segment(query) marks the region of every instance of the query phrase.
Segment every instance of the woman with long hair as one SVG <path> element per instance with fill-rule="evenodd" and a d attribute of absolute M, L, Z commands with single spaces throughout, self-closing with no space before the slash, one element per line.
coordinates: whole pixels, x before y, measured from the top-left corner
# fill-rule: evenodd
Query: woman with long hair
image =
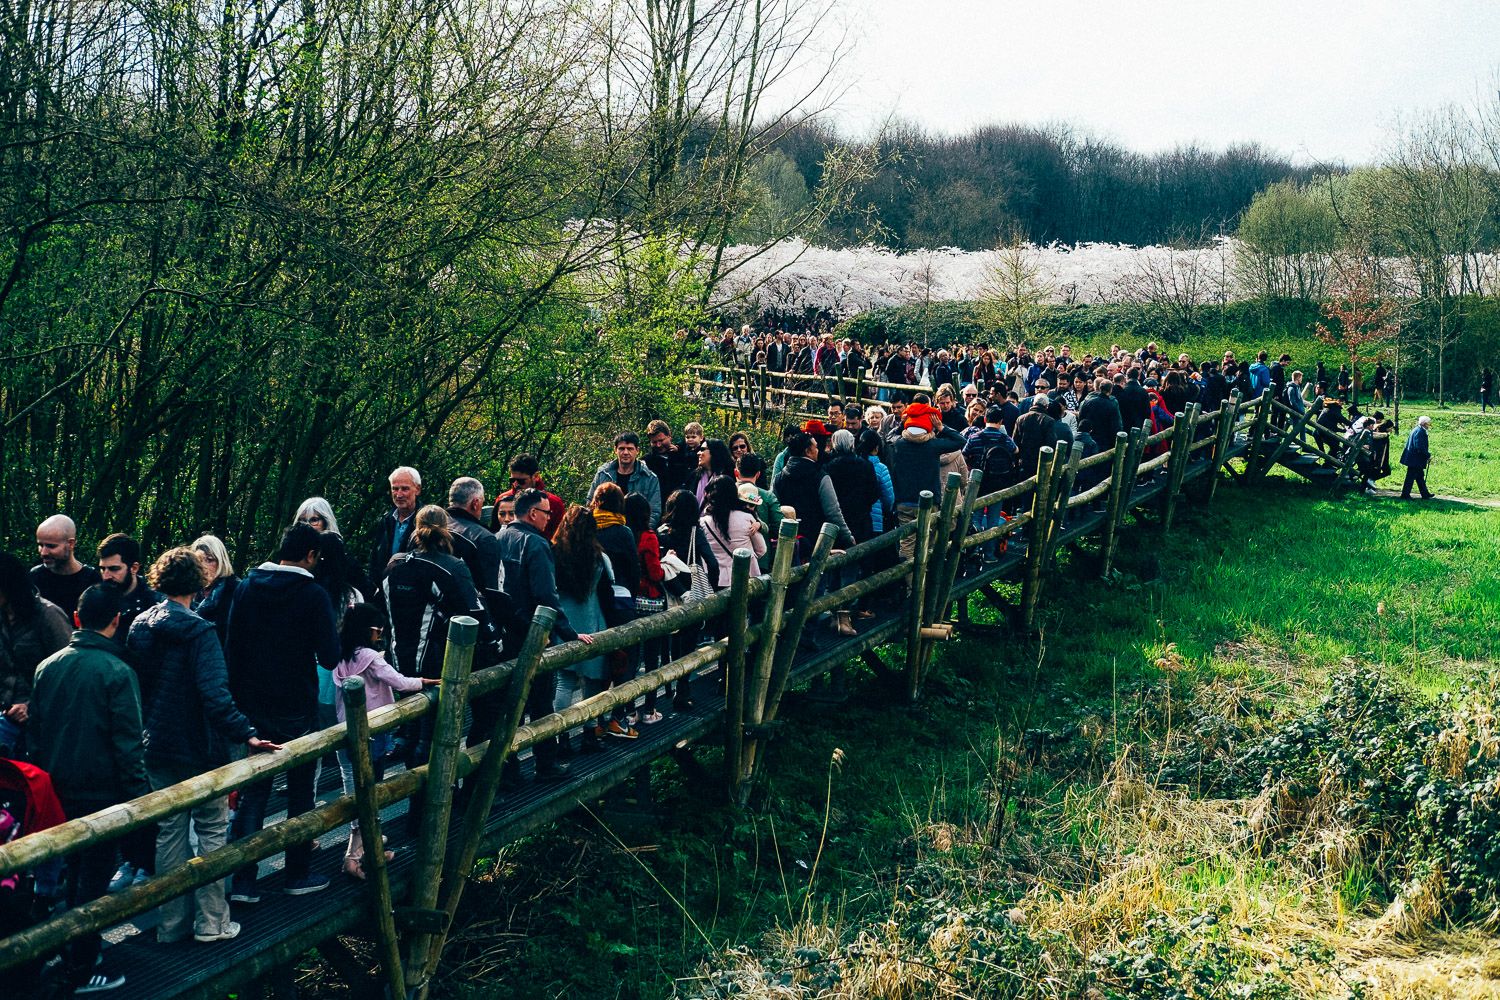
<path fill-rule="evenodd" d="M 556 582 L 562 610 L 573 627 L 581 633 L 596 633 L 607 629 L 606 608 L 613 600 L 612 585 L 613 579 L 608 560 L 598 540 L 597 524 L 591 509 L 574 505 L 566 511 L 553 543 Z M 557 713 L 571 706 L 578 697 L 587 698 L 606 690 L 609 685 L 609 669 L 605 655 L 598 655 L 556 672 L 553 707 Z M 581 746 L 585 753 L 601 750 L 601 738 L 607 731 L 598 719 L 584 726 Z"/>
<path fill-rule="evenodd" d="M 70 617 L 61 609 L 40 597 L 33 588 L 27 568 L 11 554 L 0 551 L 0 756 L 18 758 L 22 756 L 24 730 L 34 675 L 41 661 L 69 644 L 72 632 Z"/>
<path fill-rule="evenodd" d="M 643 616 L 660 613 L 666 609 L 666 593 L 663 588 L 664 574 L 660 557 L 661 552 L 658 535 L 650 526 L 650 503 L 642 494 L 632 494 L 625 497 L 625 522 L 636 538 L 639 573 L 636 600 L 637 615 Z M 641 649 L 641 665 L 645 672 L 653 671 L 666 662 L 665 656 L 668 646 L 666 636 L 646 640 Z M 662 714 L 656 709 L 657 691 L 653 689 L 647 693 L 639 722 L 649 725 L 662 721 Z"/>
<path fill-rule="evenodd" d="M 705 503 L 708 484 L 714 477 L 726 475 L 732 477 L 734 472 L 734 462 L 726 443 L 719 439 L 707 439 L 697 455 L 697 466 L 689 475 L 685 487 L 693 491 L 694 497 L 700 507 Z"/>
<path fill-rule="evenodd" d="M 681 599 L 688 591 L 691 570 L 694 565 L 702 565 L 711 583 L 719 578 L 719 568 L 708 538 L 700 524 L 700 507 L 691 491 L 683 488 L 671 494 L 666 503 L 657 533 L 663 560 L 670 556 L 675 565 L 686 568 L 663 586 L 675 598 Z M 680 658 L 696 647 L 702 629 L 690 626 L 670 636 L 669 652 L 672 659 Z M 674 711 L 689 712 L 693 705 L 690 695 L 690 678 L 685 676 L 677 681 L 673 702 Z"/>
<path fill-rule="evenodd" d="M 708 485 L 705 512 L 699 517 L 699 524 L 708 538 L 718 569 L 715 585 L 720 589 L 729 586 L 732 571 L 733 552 L 739 548 L 749 548 L 757 559 L 766 554 L 767 544 L 763 534 L 763 525 L 746 508 L 746 504 L 740 497 L 733 476 L 721 476 L 714 477 Z"/>

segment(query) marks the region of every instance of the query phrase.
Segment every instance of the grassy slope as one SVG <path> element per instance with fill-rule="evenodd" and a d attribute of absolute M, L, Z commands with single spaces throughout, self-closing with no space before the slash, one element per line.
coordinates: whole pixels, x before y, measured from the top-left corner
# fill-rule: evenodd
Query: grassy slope
<path fill-rule="evenodd" d="M 964 995 L 933 941 L 933 923 L 988 929 L 989 964 L 1040 969 L 1034 942 L 1051 940 L 1056 981 L 965 980 L 987 994 L 1066 995 L 1078 987 L 1082 955 L 1182 950 L 1157 939 L 1205 910 L 1233 913 L 1236 936 L 1219 958 L 1243 980 L 1290 990 L 1245 995 L 1340 995 L 1341 971 L 1367 959 L 1328 946 L 1382 908 L 1374 874 L 1351 865 L 1334 878 L 1312 878 L 1286 859 L 1253 857 L 1226 845 L 1242 808 L 1207 802 L 1133 774 L 1133 759 L 1159 767 L 1195 746 L 1205 718 L 1274 720 L 1321 694 L 1327 672 L 1346 662 L 1384 666 L 1424 691 L 1452 690 L 1500 660 L 1500 511 L 1456 504 L 1328 499 L 1301 481 L 1275 480 L 1251 489 L 1225 484 L 1211 511 L 1192 513 L 1164 540 L 1152 526 L 1125 534 L 1124 576 L 1105 584 L 1080 559 L 1048 594 L 1042 642 L 961 640 L 942 649 L 926 699 L 910 709 L 862 697 L 835 711 L 797 704 L 773 753 L 764 811 L 741 818 L 711 806 L 709 792 L 666 770 L 665 822 L 633 828 L 610 812 L 505 851 L 470 917 L 477 918 L 450 983 L 479 976 L 504 983 L 479 995 L 594 995 L 704 995 L 716 984 L 756 997 L 783 980 L 808 989 L 795 995 Z M 1497 464 L 1461 460 L 1493 452 L 1496 421 L 1444 416 L 1434 430 L 1436 489 L 1500 496 Z M 994 909 L 1012 907 L 1031 936 L 995 929 Z M 1417 972 L 1361 969 L 1371 984 L 1404 982 Z M 858 935 L 865 958 L 848 958 L 846 945 Z M 845 947 L 843 965 L 816 962 Z M 840 968 L 838 983 L 816 978 Z M 1370 995 L 1402 995 L 1394 985 Z"/>

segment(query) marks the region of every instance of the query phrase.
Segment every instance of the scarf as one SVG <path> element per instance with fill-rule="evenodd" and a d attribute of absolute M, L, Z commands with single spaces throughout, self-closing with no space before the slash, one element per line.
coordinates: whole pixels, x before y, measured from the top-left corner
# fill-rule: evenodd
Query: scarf
<path fill-rule="evenodd" d="M 602 530 L 611 527 L 626 524 L 625 519 L 623 515 L 598 509 L 592 512 L 598 529 Z"/>

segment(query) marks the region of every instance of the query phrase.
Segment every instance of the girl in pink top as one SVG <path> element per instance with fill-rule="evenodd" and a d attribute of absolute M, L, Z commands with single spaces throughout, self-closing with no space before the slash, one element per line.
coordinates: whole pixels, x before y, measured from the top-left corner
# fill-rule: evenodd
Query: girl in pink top
<path fill-rule="evenodd" d="M 394 704 L 397 692 L 410 693 L 441 682 L 437 679 L 404 676 L 387 662 L 379 649 L 383 646 L 384 621 L 379 607 L 366 603 L 355 603 L 345 613 L 340 632 L 342 659 L 332 672 L 335 689 L 339 693 L 334 701 L 338 722 L 346 721 L 341 685 L 346 678 L 359 677 L 364 681 L 366 706 L 370 712 Z M 352 825 L 344 859 L 344 873 L 356 878 L 364 879 L 362 837 L 356 820 Z M 370 737 L 370 754 L 376 782 L 383 778 L 385 762 L 393 747 L 393 735 L 388 732 Z M 345 749 L 338 752 L 344 794 L 354 794 L 352 764 Z M 387 851 L 388 860 L 394 855 Z"/>

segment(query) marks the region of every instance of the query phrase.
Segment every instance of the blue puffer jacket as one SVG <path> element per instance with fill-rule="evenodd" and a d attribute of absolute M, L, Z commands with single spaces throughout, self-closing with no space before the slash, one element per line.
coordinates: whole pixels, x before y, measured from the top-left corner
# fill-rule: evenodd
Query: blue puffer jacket
<path fill-rule="evenodd" d="M 133 622 L 126 640 L 140 670 L 147 760 L 184 762 L 206 770 L 230 761 L 230 748 L 242 744 L 255 735 L 255 729 L 234 703 L 229 690 L 225 659 L 213 624 L 169 599 L 146 610 Z"/>

